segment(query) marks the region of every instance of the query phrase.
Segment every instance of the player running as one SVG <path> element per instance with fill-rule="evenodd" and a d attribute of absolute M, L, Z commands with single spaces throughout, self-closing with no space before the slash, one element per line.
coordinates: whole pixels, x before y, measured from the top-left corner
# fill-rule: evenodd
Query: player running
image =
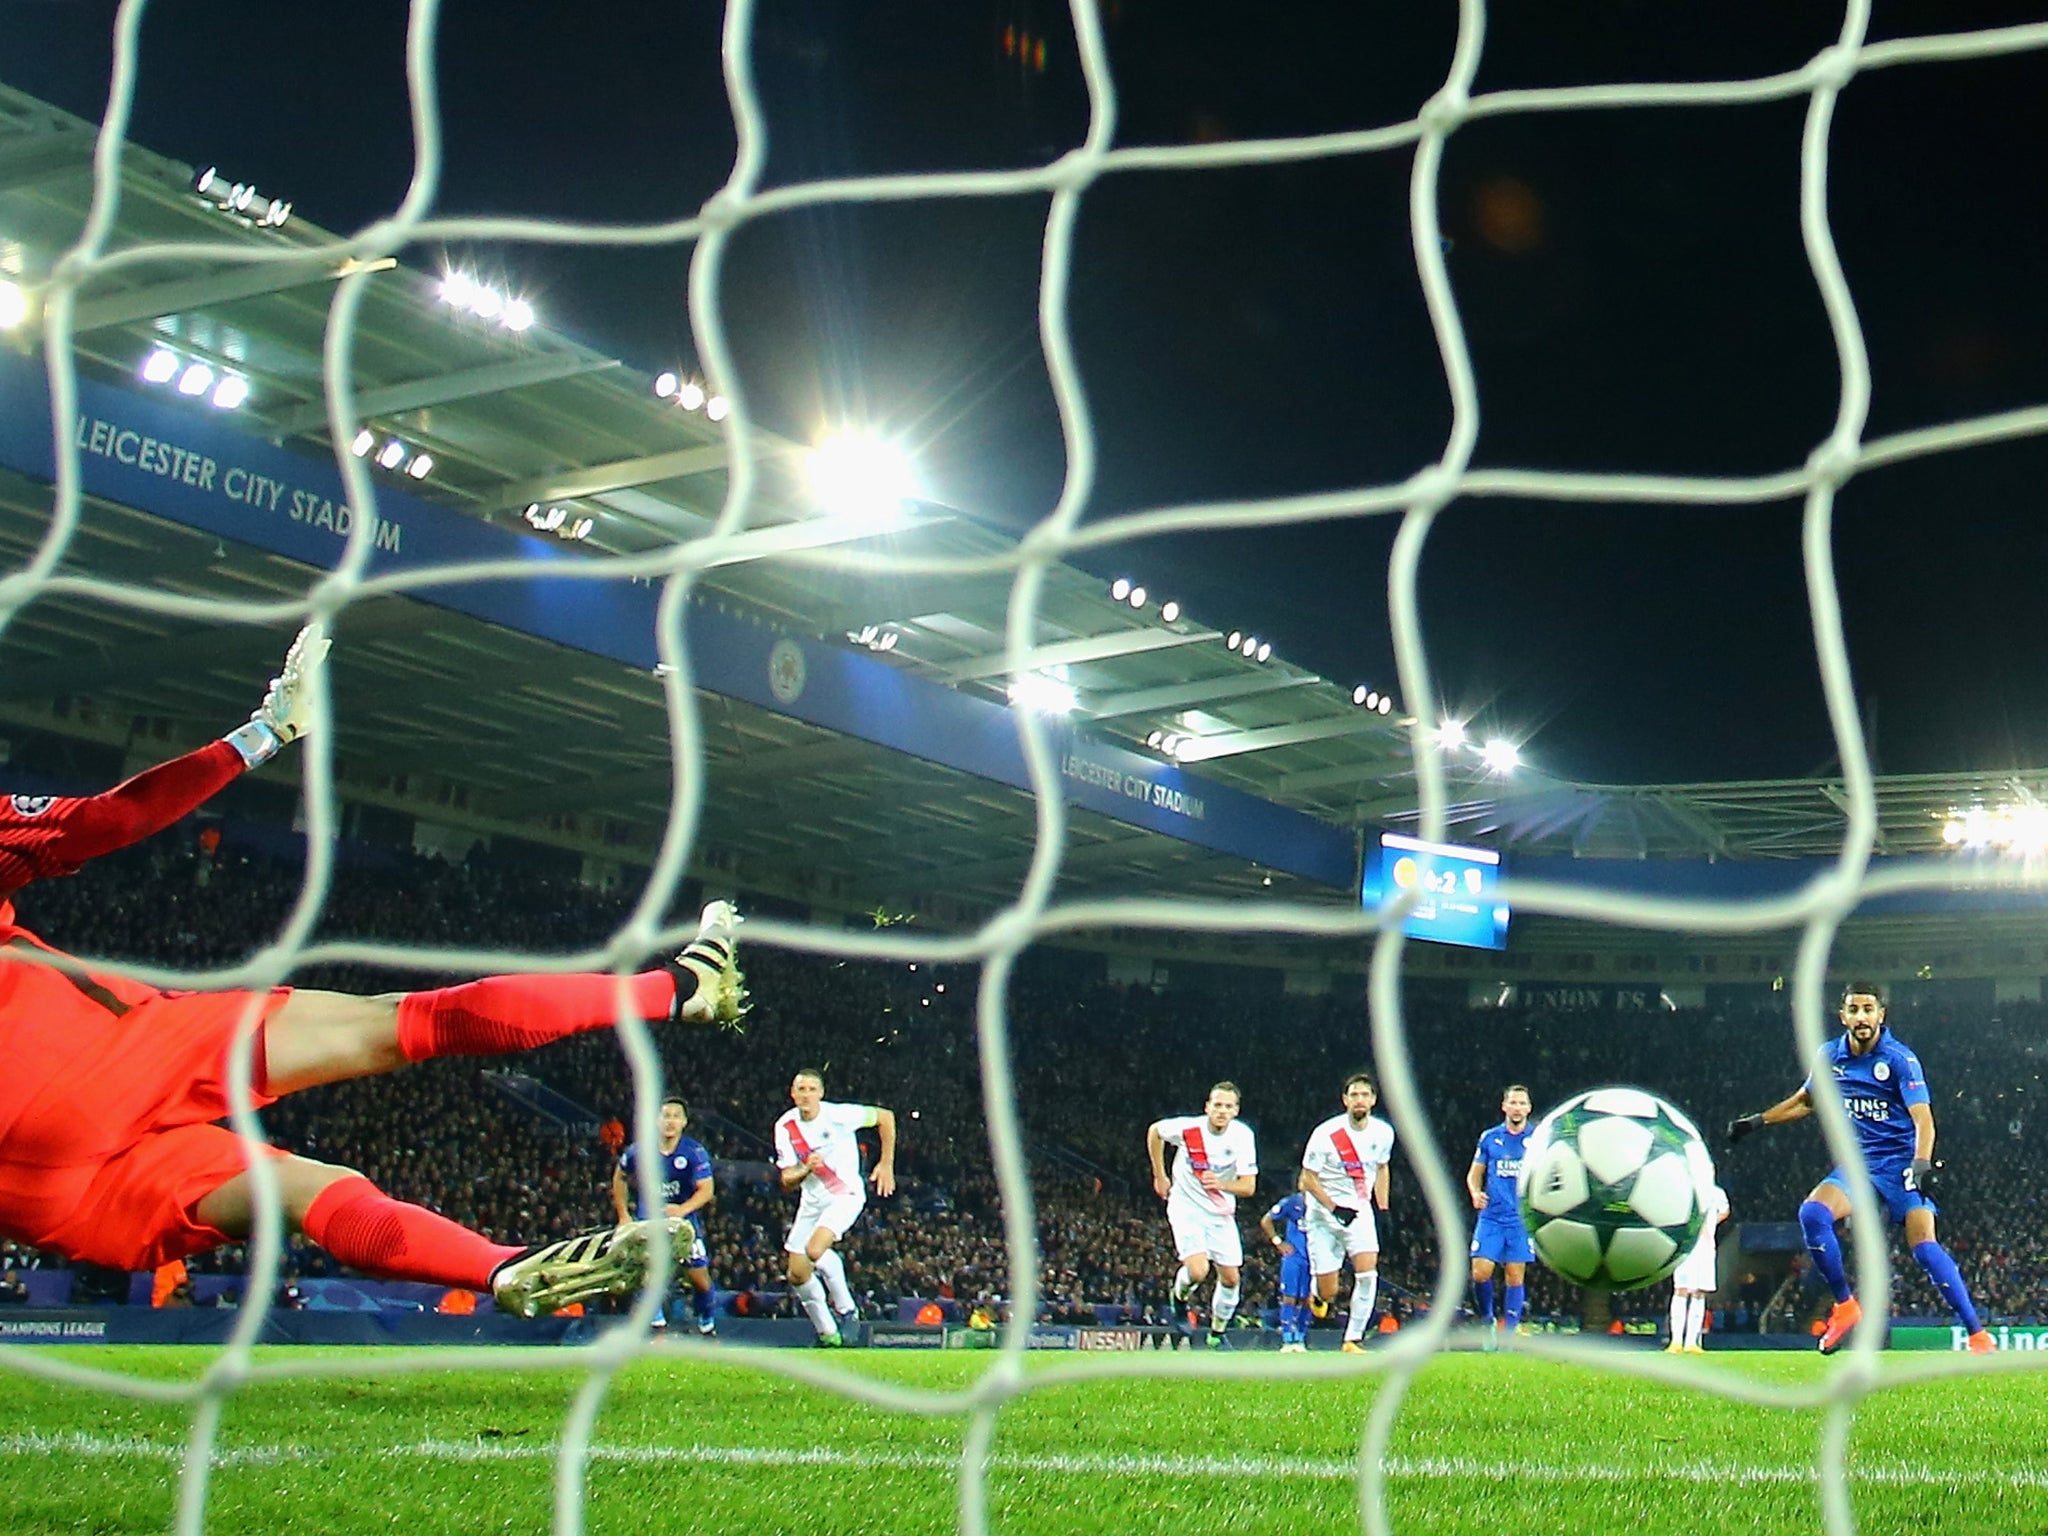
<path fill-rule="evenodd" d="M 1670 1310 L 1670 1337 L 1666 1353 L 1704 1354 L 1705 1296 L 1717 1288 L 1717 1234 L 1719 1225 L 1728 1219 L 1731 1203 L 1719 1184 L 1712 1187 L 1705 1221 L 1692 1249 L 1673 1273 L 1673 1294 Z"/>
<path fill-rule="evenodd" d="M 873 1127 L 878 1133 L 881 1149 L 869 1178 L 879 1196 L 893 1195 L 896 1120 L 892 1110 L 880 1106 L 825 1102 L 822 1070 L 804 1069 L 795 1075 L 789 1092 L 794 1106 L 776 1121 L 773 1136 L 782 1188 L 801 1190 L 798 1210 L 785 1241 L 787 1275 L 824 1348 L 843 1346 L 842 1325 L 852 1323 L 856 1309 L 836 1244 L 865 1207 L 857 1130 Z"/>
<path fill-rule="evenodd" d="M 1481 1134 L 1465 1181 L 1478 1217 L 1470 1250 L 1476 1314 L 1486 1329 L 1489 1348 L 1496 1330 L 1493 1275 L 1497 1264 L 1505 1269 L 1504 1330 L 1512 1334 L 1520 1325 L 1524 1316 L 1526 1266 L 1533 1258 L 1533 1246 L 1518 1209 L 1517 1182 L 1530 1130 L 1531 1098 L 1525 1085 L 1513 1083 L 1504 1090 L 1501 1102 L 1503 1122 Z"/>
<path fill-rule="evenodd" d="M 1356 1072 L 1344 1081 L 1342 1100 L 1345 1112 L 1322 1123 L 1310 1134 L 1304 1150 L 1298 1188 L 1309 1198 L 1305 1227 L 1316 1294 L 1327 1303 L 1337 1296 L 1340 1262 L 1348 1255 L 1354 1274 L 1352 1301 L 1342 1346 L 1343 1353 L 1363 1353 L 1362 1340 L 1377 1301 L 1379 1242 L 1374 1212 L 1388 1209 L 1389 1183 L 1388 1162 L 1396 1139 L 1392 1126 L 1372 1113 L 1377 1101 L 1376 1085 L 1369 1073 Z"/>
<path fill-rule="evenodd" d="M 1915 1257 L 1966 1328 L 1968 1349 L 1975 1354 L 1995 1351 L 1995 1340 L 1983 1327 L 1958 1267 L 1936 1239 L 1936 1205 L 1928 1195 L 1939 1167 L 1933 1160 L 1936 1131 L 1923 1070 L 1915 1054 L 1886 1029 L 1884 997 L 1878 985 L 1857 981 L 1846 986 L 1839 1014 L 1845 1033 L 1823 1045 L 1820 1062 L 1831 1070 L 1852 1121 L 1873 1188 L 1892 1220 L 1901 1222 Z M 1822 1354 L 1833 1354 L 1862 1315 L 1847 1279 L 1834 1223 L 1852 1216 L 1845 1170 L 1837 1166 L 1813 1190 L 1798 1211 L 1808 1248 L 1836 1300 L 1818 1345 Z M 1813 1112 L 1811 1075 L 1795 1093 L 1761 1113 L 1743 1116 L 1728 1124 L 1728 1138 L 1735 1143 L 1760 1127 L 1799 1120 Z"/>
<path fill-rule="evenodd" d="M 1307 1197 L 1297 1189 L 1274 1204 L 1260 1219 L 1260 1227 L 1281 1257 L 1278 1289 L 1281 1340 L 1280 1353 L 1304 1353 L 1310 1322 L 1309 1298 L 1311 1278 L 1305 1229 Z"/>
<path fill-rule="evenodd" d="M 705 1213 L 716 1197 L 712 1163 L 708 1150 L 698 1141 L 683 1134 L 689 1124 L 686 1102 L 673 1094 L 660 1104 L 658 1156 L 655 1163 L 659 1197 L 654 1207 L 641 1209 L 643 1219 L 667 1219 L 676 1235 L 675 1255 L 688 1274 L 698 1334 L 710 1338 L 716 1331 L 715 1292 L 709 1272 Z M 623 1150 L 613 1176 L 611 1198 L 619 1224 L 630 1222 L 629 1195 L 637 1202 L 637 1146 L 629 1143 Z M 666 1328 L 668 1304 L 666 1296 L 662 1308 L 655 1313 L 652 1327 Z"/>
<path fill-rule="evenodd" d="M 301 633 L 250 721 L 209 746 L 148 771 L 103 794 L 82 799 L 16 795 L 0 801 L 0 1040 L 9 1068 L 0 1081 L 0 1233 L 88 1264 L 142 1271 L 251 1235 L 255 1218 L 250 1158 L 273 1160 L 286 1222 L 346 1265 L 370 1275 L 491 1292 L 501 1309 L 527 1317 L 637 1284 L 651 1229 L 644 1223 L 527 1249 L 495 1243 L 422 1207 L 391 1199 L 358 1173 L 269 1147 L 251 1148 L 215 1122 L 229 1114 L 229 1051 L 245 1027 L 255 1031 L 251 1098 L 258 1110 L 300 1089 L 381 1073 L 440 1056 L 509 1053 L 617 1022 L 621 980 L 608 974 L 492 977 L 450 988 L 367 997 L 279 986 L 268 993 L 162 991 L 92 967 L 45 944 L 16 923 L 12 896 L 31 881 L 74 873 L 84 862 L 157 833 L 307 730 L 309 685 L 329 647 L 317 624 Z M 624 981 L 629 1006 L 648 1021 L 735 1021 L 746 1007 L 727 902 L 707 906 L 698 936 L 674 962 Z"/>
<path fill-rule="evenodd" d="M 1148 1127 L 1146 1141 L 1155 1194 L 1164 1200 L 1180 1266 L 1171 1287 L 1177 1309 L 1216 1271 L 1207 1347 L 1220 1350 L 1241 1298 L 1242 1245 L 1235 1214 L 1237 1197 L 1255 1193 L 1258 1164 L 1253 1130 L 1238 1120 L 1242 1095 L 1235 1084 L 1224 1080 L 1211 1087 L 1201 1116 L 1163 1118 Z M 1164 1162 L 1166 1145 L 1180 1148 L 1170 1179 Z"/>

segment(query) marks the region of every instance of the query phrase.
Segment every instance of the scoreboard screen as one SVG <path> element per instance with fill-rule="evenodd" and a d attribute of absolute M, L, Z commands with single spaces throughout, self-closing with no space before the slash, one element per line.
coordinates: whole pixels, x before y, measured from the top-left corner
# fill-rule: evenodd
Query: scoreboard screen
<path fill-rule="evenodd" d="M 1367 848 L 1361 890 L 1362 905 L 1374 911 L 1394 894 L 1415 888 L 1420 894 L 1403 927 L 1407 936 L 1444 943 L 1497 950 L 1505 948 L 1510 909 L 1495 896 L 1501 865 L 1498 851 L 1429 842 L 1389 831 Z"/>

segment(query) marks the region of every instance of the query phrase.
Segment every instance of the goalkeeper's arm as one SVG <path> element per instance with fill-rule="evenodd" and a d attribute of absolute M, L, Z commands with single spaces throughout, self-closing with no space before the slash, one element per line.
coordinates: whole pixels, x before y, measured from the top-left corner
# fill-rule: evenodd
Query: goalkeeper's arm
<path fill-rule="evenodd" d="M 77 798 L 16 795 L 0 801 L 0 894 L 37 880 L 70 874 L 89 860 L 134 844 L 177 822 L 247 770 L 273 755 L 280 744 L 304 733 L 309 712 L 304 698 L 306 683 L 328 650 L 328 643 L 317 625 L 302 631 L 250 722 L 208 746 L 153 767 L 100 794 Z"/>

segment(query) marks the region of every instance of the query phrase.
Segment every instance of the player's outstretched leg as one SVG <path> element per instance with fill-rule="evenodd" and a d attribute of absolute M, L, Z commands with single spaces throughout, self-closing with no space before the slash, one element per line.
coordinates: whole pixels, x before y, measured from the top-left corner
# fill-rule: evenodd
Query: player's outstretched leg
<path fill-rule="evenodd" d="M 1799 1220 L 1816 1268 L 1834 1295 L 1834 1304 L 1819 1342 L 1820 1353 L 1831 1354 L 1839 1348 L 1850 1331 L 1861 1320 L 1861 1309 L 1850 1288 L 1835 1227 L 1840 1214 L 1821 1199 L 1810 1197 L 1799 1208 Z"/>
<path fill-rule="evenodd" d="M 1997 1345 L 1991 1334 L 1984 1328 L 1959 1269 L 1953 1259 L 1935 1238 L 1929 1237 L 1913 1245 L 1914 1256 L 1963 1325 L 1967 1334 L 1967 1347 L 1971 1353 L 1994 1353 Z"/>

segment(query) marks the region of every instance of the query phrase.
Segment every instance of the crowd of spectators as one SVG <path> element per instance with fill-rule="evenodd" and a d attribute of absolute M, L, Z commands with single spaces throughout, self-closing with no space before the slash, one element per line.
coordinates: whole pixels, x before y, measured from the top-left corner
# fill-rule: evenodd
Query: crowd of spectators
<path fill-rule="evenodd" d="M 756 1004 L 745 1031 L 660 1030 L 665 1085 L 688 1098 L 696 1134 L 722 1165 L 709 1239 L 718 1283 L 754 1309 L 786 1308 L 779 1250 L 791 1203 L 768 1174 L 768 1133 L 798 1068 L 824 1069 L 829 1098 L 892 1106 L 900 1127 L 898 1196 L 875 1201 L 843 1245 L 858 1289 L 876 1309 L 910 1295 L 971 1301 L 1008 1292 L 1010 1252 L 988 1139 L 974 1015 L 976 968 L 836 960 L 751 945 L 745 956 Z M 1164 1316 L 1174 1257 L 1145 1166 L 1144 1127 L 1157 1116 L 1197 1112 L 1212 1081 L 1235 1080 L 1264 1162 L 1258 1196 L 1243 1202 L 1249 1310 L 1271 1296 L 1275 1275 L 1254 1223 L 1291 1184 L 1307 1130 L 1338 1108 L 1339 1084 L 1370 1056 L 1366 1010 L 1356 990 L 1302 998 L 1223 987 L 1165 990 L 1109 985 L 1089 957 L 1035 951 L 1019 969 L 1007 1006 L 1047 1310 L 1082 1317 L 1098 1302 Z M 1507 1083 L 1527 1083 L 1538 1107 L 1598 1082 L 1631 1081 L 1667 1096 L 1709 1129 L 1781 1098 L 1802 1079 L 1788 1019 L 1777 1009 L 1637 1013 L 1476 1007 L 1411 987 L 1404 1021 L 1419 1098 L 1391 1104 L 1400 1131 L 1382 1270 L 1395 1305 L 1429 1292 L 1438 1248 L 1411 1161 L 1423 1113 L 1456 1184 Z M 448 1060 L 295 1095 L 266 1112 L 266 1130 L 282 1146 L 358 1169 L 387 1189 L 507 1242 L 539 1242 L 608 1221 L 612 1157 L 588 1125 L 545 1119 L 501 1092 L 490 1073 L 513 1065 L 601 1119 L 633 1120 L 632 1087 L 616 1040 L 600 1031 L 512 1060 Z M 1922 1009 L 1891 1020 L 1928 1065 L 1948 1172 L 1941 1232 L 1982 1306 L 2000 1319 L 2048 1315 L 2047 1142 L 2030 1136 L 2048 1041 L 2048 1010 L 2023 1003 L 1978 1016 Z M 199 969 L 241 960 L 273 935 L 297 892 L 296 864 L 167 838 L 21 895 L 22 922 L 75 953 Z M 599 942 L 628 912 L 631 895 L 494 867 L 384 854 L 342 864 L 318 937 L 563 955 Z M 1737 1221 L 1787 1222 L 1829 1161 L 1810 1120 L 1717 1153 Z M 291 978 L 299 985 L 379 992 L 459 980 L 399 954 L 396 965 L 314 966 Z M 1939 1299 L 1894 1241 L 1895 1311 L 1939 1315 Z M 1532 1266 L 1532 1313 L 1575 1318 L 1580 1294 Z M 1748 1275 L 1725 1300 L 1734 1316 L 1752 1318 L 1772 1286 Z M 1661 1311 L 1661 1291 L 1616 1300 L 1624 1317 Z M 298 1274 L 332 1272 L 301 1240 L 290 1257 Z M 224 1249 L 192 1267 L 234 1268 L 240 1255 Z M 34 1257 L 0 1254 L 0 1273 Z"/>

